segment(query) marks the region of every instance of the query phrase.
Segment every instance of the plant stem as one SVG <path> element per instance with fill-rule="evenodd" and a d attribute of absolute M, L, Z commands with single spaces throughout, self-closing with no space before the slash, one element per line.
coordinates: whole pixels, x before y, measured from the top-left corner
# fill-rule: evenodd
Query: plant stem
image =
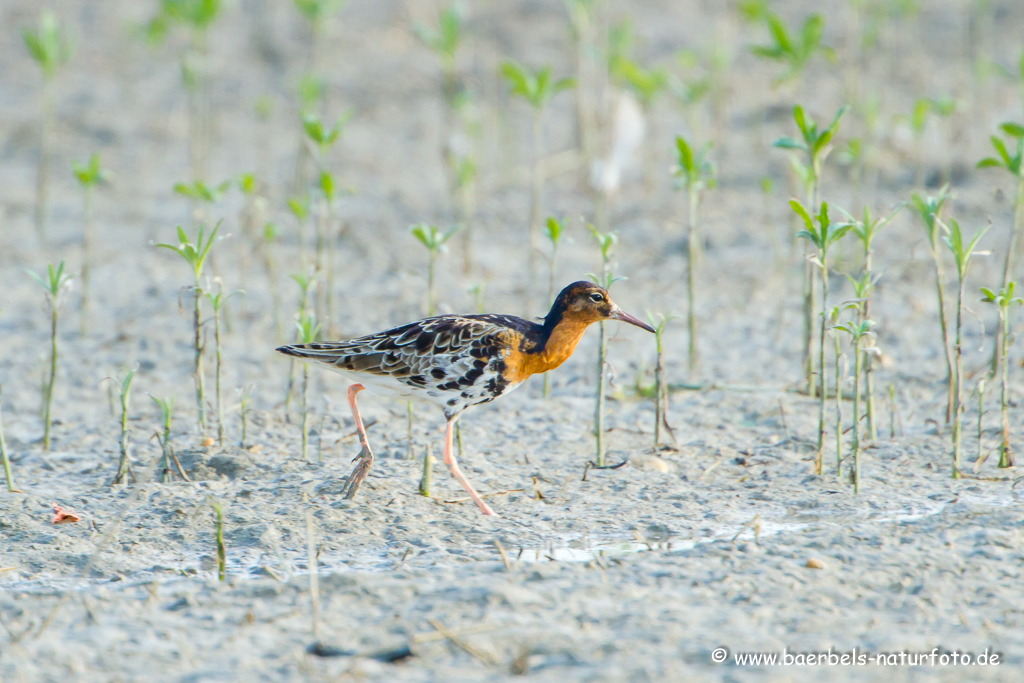
<path fill-rule="evenodd" d="M 215 380 L 216 402 L 216 407 L 218 422 L 218 445 L 223 447 L 224 439 L 224 418 L 222 394 L 222 355 L 221 332 L 221 314 L 220 305 L 215 307 L 214 313 L 215 331 L 215 350 L 216 372 Z"/>
<path fill-rule="evenodd" d="M 818 365 L 819 383 L 819 415 L 817 455 L 815 464 L 816 474 L 823 474 L 823 466 L 826 431 L 827 375 L 825 369 L 826 365 L 825 340 L 827 321 L 827 307 L 829 290 L 827 248 L 823 246 L 820 253 L 821 263 L 822 306 L 819 335 L 819 361 Z M 828 225 L 822 225 L 823 235 L 828 230 Z M 840 388 L 837 386 L 837 395 Z"/>
<path fill-rule="evenodd" d="M 943 272 L 941 256 L 937 241 L 932 246 L 932 251 L 935 267 L 940 323 L 943 340 L 943 344 L 947 366 L 947 375 L 948 393 L 946 415 L 946 425 L 951 422 L 954 404 L 955 381 L 954 372 L 954 363 L 952 354 L 950 350 L 950 341 L 945 302 L 945 294 L 943 280 Z"/>
<path fill-rule="evenodd" d="M 129 462 L 128 446 L 128 406 L 123 394 L 121 398 L 122 404 L 122 409 L 120 423 L 120 457 L 117 471 L 113 484 L 124 484 L 130 467 Z"/>
<path fill-rule="evenodd" d="M 813 349 L 814 305 L 813 264 L 805 257 L 809 248 L 809 244 L 805 249 L 805 256 L 803 272 L 803 345 L 802 352 L 807 395 L 813 397 L 815 389 L 813 380 L 814 370 Z M 810 207 L 817 207 L 817 179 L 813 177 L 808 192 Z M 814 173 L 813 156 L 810 162 L 811 173 Z M 820 474 L 820 460 L 818 464 L 818 473 Z"/>
<path fill-rule="evenodd" d="M 1012 276 L 1014 261 L 1018 247 L 1018 236 L 1024 224 L 1024 176 L 1018 182 L 1013 209 L 1013 221 L 1004 260 L 1003 268 L 1002 287 L 1005 289 Z M 996 331 L 993 347 L 990 374 L 994 377 L 998 369 L 1001 355 L 1005 355 L 1003 348 L 1004 333 L 1000 326 Z"/>
<path fill-rule="evenodd" d="M 94 189 L 93 184 L 89 183 L 84 186 L 84 216 L 83 247 L 81 271 L 81 289 L 82 293 L 80 319 L 80 335 L 85 337 L 88 327 L 90 280 L 91 249 L 94 238 L 94 227 L 93 204 Z"/>
<path fill-rule="evenodd" d="M 426 452 L 424 456 L 421 480 L 419 486 L 419 492 L 421 496 L 430 497 L 430 492 L 432 480 L 432 468 L 434 459 L 432 455 L 432 445 L 428 442 Z"/>
<path fill-rule="evenodd" d="M 219 503 L 214 505 L 216 517 L 216 542 L 218 570 L 218 579 L 223 582 L 226 577 L 226 552 L 223 531 L 223 511 L 222 507 Z"/>
<path fill-rule="evenodd" d="M 665 406 L 663 401 L 667 396 L 667 388 L 664 383 L 663 346 L 663 328 L 659 325 L 656 331 L 656 353 L 655 376 L 655 411 L 654 444 L 656 453 L 660 447 L 661 437 L 662 423 L 665 418 L 664 410 Z"/>
<path fill-rule="evenodd" d="M 963 393 L 962 389 L 963 381 L 962 348 L 962 320 L 964 289 L 964 282 L 962 278 L 959 283 L 957 304 L 955 344 L 953 348 L 955 367 L 955 389 L 954 394 L 952 438 L 953 442 L 953 452 L 952 475 L 954 479 L 961 478 L 960 466 L 961 444 L 961 434 L 963 407 Z"/>
<path fill-rule="evenodd" d="M 875 409 L 875 399 L 873 365 L 873 356 L 865 353 L 864 364 L 867 420 L 868 424 L 868 439 L 873 442 L 878 440 L 877 431 L 877 423 Z M 865 276 L 870 284 L 872 281 L 872 251 L 869 245 L 865 252 Z M 871 298 L 869 294 L 859 309 L 862 316 L 859 322 L 863 322 L 870 319 L 870 312 Z"/>
<path fill-rule="evenodd" d="M 1010 301 L 1005 308 L 1001 307 L 1001 320 L 1003 332 L 1001 347 L 1001 404 L 1002 440 L 1000 448 L 999 468 L 1013 467 L 1014 463 L 1010 443 L 1009 402 L 1008 367 L 1009 338 L 1010 334 L 1010 307 L 1014 303 Z"/>
<path fill-rule="evenodd" d="M 860 343 L 860 336 L 855 339 L 854 359 L 855 377 L 853 415 L 852 445 L 853 455 L 853 467 L 851 476 L 855 494 L 859 493 L 860 489 L 860 413 L 862 360 L 863 355 Z"/>
<path fill-rule="evenodd" d="M 841 359 L 841 345 L 838 330 L 834 330 L 835 334 L 835 361 L 834 365 L 835 379 L 835 388 L 836 430 L 835 432 L 836 442 L 836 472 L 837 476 L 841 476 L 842 450 L 842 402 Z"/>
<path fill-rule="evenodd" d="M 301 449 L 301 458 L 308 461 L 309 414 L 308 405 L 309 373 L 309 364 L 303 364 L 302 415 L 302 421 L 301 430 L 302 434 Z"/>
<path fill-rule="evenodd" d="M 3 427 L 2 412 L 2 405 L 0 405 L 0 457 L 2 457 L 3 465 L 7 484 L 9 492 L 21 492 L 16 489 L 14 482 L 10 463 L 7 450 Z"/>
<path fill-rule="evenodd" d="M 607 350 L 607 338 L 605 324 L 602 320 L 599 324 L 599 345 L 597 371 L 598 371 L 595 416 L 596 462 L 598 467 L 605 467 L 604 430 L 604 415 L 606 382 L 605 361 Z"/>
<path fill-rule="evenodd" d="M 696 302 L 696 270 L 700 257 L 700 239 L 697 221 L 697 210 L 699 199 L 699 192 L 696 186 L 692 184 L 689 191 L 688 246 L 688 312 L 687 317 L 689 342 L 688 349 L 688 369 L 691 374 L 696 371 L 698 360 Z"/>
<path fill-rule="evenodd" d="M 975 473 L 977 473 L 983 461 L 983 418 L 985 411 L 985 398 L 986 378 L 981 378 L 978 383 L 978 407 L 977 430 L 977 451 L 975 463 Z"/>
<path fill-rule="evenodd" d="M 51 302 L 51 358 L 49 379 L 45 392 L 44 427 L 44 450 L 49 452 L 51 445 L 52 415 L 52 409 L 58 361 L 58 338 L 57 334 L 58 312 L 56 297 Z"/>
<path fill-rule="evenodd" d="M 200 433 L 205 432 L 207 426 L 205 404 L 205 386 L 203 357 L 204 351 L 204 345 L 202 339 L 202 332 L 201 305 L 203 293 L 198 277 L 195 286 L 195 296 L 193 322 L 194 326 L 195 376 L 198 413 L 198 421 Z"/>

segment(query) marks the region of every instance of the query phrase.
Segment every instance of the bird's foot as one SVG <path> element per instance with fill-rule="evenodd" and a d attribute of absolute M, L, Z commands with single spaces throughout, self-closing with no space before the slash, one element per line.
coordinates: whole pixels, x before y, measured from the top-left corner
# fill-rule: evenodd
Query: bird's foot
<path fill-rule="evenodd" d="M 343 491 L 344 499 L 353 499 L 357 493 L 362 483 L 365 479 L 374 461 L 374 456 L 368 447 L 364 446 L 359 455 L 355 458 L 358 462 L 350 475 Z"/>

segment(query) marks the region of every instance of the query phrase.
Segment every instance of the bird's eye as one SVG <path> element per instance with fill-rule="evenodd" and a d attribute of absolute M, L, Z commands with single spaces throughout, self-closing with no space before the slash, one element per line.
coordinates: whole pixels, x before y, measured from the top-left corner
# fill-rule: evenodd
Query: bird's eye
<path fill-rule="evenodd" d="M 603 301 L 605 297 L 600 293 L 596 292 L 591 294 L 589 298 L 592 302 L 599 303 Z"/>

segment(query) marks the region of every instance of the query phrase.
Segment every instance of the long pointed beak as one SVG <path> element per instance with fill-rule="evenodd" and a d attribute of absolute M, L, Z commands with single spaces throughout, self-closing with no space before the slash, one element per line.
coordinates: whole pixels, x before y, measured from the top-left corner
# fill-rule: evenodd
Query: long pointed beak
<path fill-rule="evenodd" d="M 657 332 L 654 328 L 635 317 L 623 311 L 617 307 L 615 307 L 610 314 L 610 318 L 616 320 L 626 322 L 652 333 Z"/>

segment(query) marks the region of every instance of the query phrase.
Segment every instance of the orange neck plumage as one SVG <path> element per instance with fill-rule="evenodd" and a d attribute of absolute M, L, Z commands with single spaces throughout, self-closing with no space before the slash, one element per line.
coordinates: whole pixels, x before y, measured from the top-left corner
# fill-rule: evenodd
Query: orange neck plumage
<path fill-rule="evenodd" d="M 506 364 L 505 380 L 515 383 L 521 382 L 531 376 L 557 368 L 571 356 L 591 321 L 586 321 L 564 316 L 554 327 L 541 346 L 535 349 L 524 352 L 515 345 L 505 360 Z"/>

